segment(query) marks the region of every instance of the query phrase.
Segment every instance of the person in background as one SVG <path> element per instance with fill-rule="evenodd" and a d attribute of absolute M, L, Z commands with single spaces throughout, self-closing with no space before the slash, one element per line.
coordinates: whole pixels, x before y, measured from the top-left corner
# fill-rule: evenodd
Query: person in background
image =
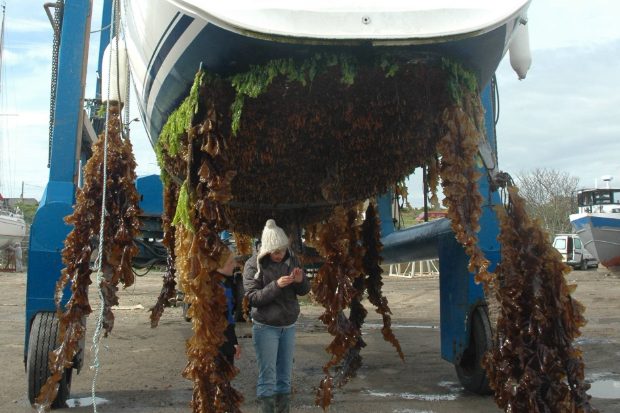
<path fill-rule="evenodd" d="M 225 331 L 226 340 L 220 348 L 220 351 L 231 365 L 234 365 L 234 360 L 240 358 L 241 354 L 241 349 L 238 343 L 235 328 L 235 318 L 234 314 L 235 306 L 234 281 L 233 274 L 236 267 L 236 263 L 234 254 L 231 250 L 224 265 L 216 270 L 220 274 L 224 276 L 224 278 L 221 283 L 225 290 L 226 298 L 227 299 L 226 314 L 228 325 Z"/>
<path fill-rule="evenodd" d="M 21 244 L 21 242 L 17 242 L 14 247 L 15 261 L 15 268 L 16 272 L 22 272 L 23 270 L 23 264 L 22 262 L 23 258 L 23 254 Z"/>
<path fill-rule="evenodd" d="M 289 240 L 282 228 L 278 227 L 273 219 L 268 219 L 263 230 L 259 250 L 246 261 L 243 273 L 243 282 L 246 296 L 252 309 L 251 314 L 253 322 L 252 336 L 258 365 L 258 380 L 256 390 L 257 396 L 262 413 L 289 413 L 290 407 L 291 381 L 295 340 L 295 324 L 300 312 L 297 296 L 306 295 L 310 290 L 310 282 L 301 268 L 298 260 L 289 249 Z"/>

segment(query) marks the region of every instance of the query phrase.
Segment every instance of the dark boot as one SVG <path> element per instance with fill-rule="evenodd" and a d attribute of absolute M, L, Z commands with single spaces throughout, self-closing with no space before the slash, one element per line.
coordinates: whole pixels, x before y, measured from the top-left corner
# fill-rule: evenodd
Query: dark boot
<path fill-rule="evenodd" d="M 276 407 L 275 413 L 289 413 L 290 411 L 290 394 L 277 394 L 275 397 L 275 409 Z"/>
<path fill-rule="evenodd" d="M 259 397 L 258 400 L 259 405 L 260 413 L 275 413 L 276 411 L 276 401 L 274 396 L 270 396 L 268 397 Z"/>

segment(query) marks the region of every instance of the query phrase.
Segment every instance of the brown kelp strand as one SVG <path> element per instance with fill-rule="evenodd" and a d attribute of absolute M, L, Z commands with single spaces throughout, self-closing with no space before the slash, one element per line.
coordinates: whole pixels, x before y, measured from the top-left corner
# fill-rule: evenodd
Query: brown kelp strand
<path fill-rule="evenodd" d="M 423 166 L 425 175 L 425 179 L 427 188 L 427 192 L 425 195 L 434 209 L 439 209 L 439 202 L 437 193 L 437 189 L 439 185 L 439 160 L 437 156 L 433 156 L 428 160 L 426 165 Z"/>
<path fill-rule="evenodd" d="M 233 237 L 235 241 L 235 245 L 238 256 L 244 257 L 248 257 L 252 254 L 253 248 L 252 243 L 252 239 L 249 235 L 245 234 L 237 233 L 233 233 Z"/>
<path fill-rule="evenodd" d="M 443 203 L 448 209 L 448 217 L 451 221 L 451 225 L 457 239 L 470 257 L 469 271 L 476 274 L 476 281 L 487 281 L 487 268 L 489 264 L 478 245 L 479 222 L 481 213 L 482 198 L 478 191 L 477 182 L 480 175 L 475 166 L 479 141 L 483 132 L 477 128 L 471 113 L 465 112 L 461 106 L 454 105 L 444 110 L 443 121 L 445 132 L 438 145 L 438 151 L 441 155 L 439 174 L 440 174 L 445 197 Z M 478 107 L 478 113 L 473 114 L 482 113 L 482 109 Z"/>
<path fill-rule="evenodd" d="M 355 345 L 349 348 L 343 357 L 341 365 L 337 366 L 336 372 L 333 378 L 333 382 L 336 386 L 341 387 L 345 385 L 350 379 L 355 377 L 358 370 L 362 365 L 361 349 L 367 346 L 361 334 L 361 329 L 368 312 L 363 305 L 362 301 L 365 289 L 363 276 L 359 276 L 353 280 L 353 287 L 356 292 L 351 301 L 350 307 L 349 322 L 359 334 L 355 339 Z"/>
<path fill-rule="evenodd" d="M 166 258 L 166 270 L 162 278 L 163 284 L 155 304 L 149 310 L 151 313 L 150 317 L 151 323 L 151 327 L 156 328 L 165 308 L 171 306 L 171 301 L 176 295 L 176 280 L 175 257 L 174 250 L 168 249 L 168 255 Z"/>
<path fill-rule="evenodd" d="M 478 238 L 479 225 L 483 200 L 478 189 L 477 180 L 481 177 L 476 165 L 478 159 L 478 144 L 484 138 L 483 113 L 479 95 L 456 85 L 458 100 L 443 111 L 442 137 L 437 146 L 437 150 L 440 155 L 439 166 L 439 173 L 445 197 L 443 203 L 448 209 L 448 217 L 457 240 L 464 248 L 469 257 L 468 271 L 474 274 L 476 282 L 482 283 L 492 330 L 495 328 L 499 306 L 495 292 L 496 276 L 488 270 L 489 263 L 479 245 Z M 435 181 L 433 168 L 435 164 L 431 159 L 428 170 L 430 183 Z"/>
<path fill-rule="evenodd" d="M 220 284 L 222 277 L 214 271 L 223 264 L 230 253 L 226 246 L 219 240 L 218 233 L 211 230 L 205 222 L 198 224 L 195 233 L 189 230 L 179 230 L 182 240 L 176 244 L 180 247 L 176 254 L 185 261 L 185 267 L 179 271 L 186 301 L 190 306 L 187 314 L 192 318 L 193 336 L 186 342 L 188 361 L 182 375 L 193 382 L 193 395 L 191 406 L 193 412 L 210 413 L 239 412 L 243 397 L 230 385 L 238 370 L 230 364 L 218 350 L 225 340 L 223 333 L 227 325 L 227 320 L 222 309 L 226 308 L 226 299 L 223 288 Z"/>
<path fill-rule="evenodd" d="M 359 241 L 361 232 L 361 209 L 359 205 L 349 210 L 340 207 L 336 208 L 332 217 L 324 223 L 317 224 L 306 231 L 306 237 L 310 244 L 314 246 L 325 261 L 313 282 L 312 290 L 316 300 L 322 304 L 326 311 L 318 318 L 327 326 L 328 331 L 333 337 L 332 342 L 326 347 L 326 351 L 331 355 L 330 360 L 322 367 L 326 377 L 321 381 L 316 398 L 316 403 L 325 410 L 331 402 L 332 394 L 333 378 L 330 368 L 338 365 L 350 349 L 356 346 L 358 337 L 361 337 L 360 324 L 352 322 L 343 312 L 349 308 L 354 297 L 358 295 L 358 291 L 353 285 L 354 280 L 361 275 L 364 250 Z"/>
<path fill-rule="evenodd" d="M 225 339 L 224 332 L 228 323 L 225 312 L 226 299 L 222 283 L 223 277 L 216 270 L 224 264 L 231 252 L 219 237 L 219 233 L 227 227 L 227 220 L 221 204 L 230 200 L 230 181 L 236 172 L 229 169 L 224 149 L 224 144 L 217 125 L 217 115 L 210 105 L 195 110 L 205 112 L 206 121 L 189 128 L 187 135 L 187 166 L 186 181 L 179 193 L 175 215 L 177 268 L 186 302 L 190 305 L 187 315 L 192 318 L 193 335 L 187 342 L 188 361 L 182 375 L 193 382 L 193 396 L 191 404 L 193 412 L 237 413 L 244 397 L 232 387 L 231 382 L 239 370 L 227 362 L 219 350 Z"/>
<path fill-rule="evenodd" d="M 520 413 L 543 412 L 595 412 L 586 392 L 590 385 L 584 383 L 584 366 L 581 350 L 573 346 L 573 342 L 580 334 L 580 329 L 586 322 L 583 316 L 584 307 L 570 295 L 577 286 L 567 284 L 565 276 L 570 270 L 561 260 L 559 255 L 549 242 L 548 236 L 541 228 L 539 223 L 530 219 L 526 212 L 524 200 L 518 194 L 517 187 L 508 187 L 509 203 L 506 209 L 496 208 L 500 221 L 500 240 L 502 247 L 502 259 L 496 271 L 501 281 L 498 292 L 501 307 L 496 338 L 498 344 L 486 357 L 484 361 L 497 404 L 508 412 Z"/>
<path fill-rule="evenodd" d="M 179 187 L 176 183 L 172 182 L 164 186 L 163 201 L 162 227 L 164 235 L 162 242 L 167 251 L 166 267 L 166 271 L 162 279 L 163 283 L 162 288 L 154 306 L 150 310 L 151 327 L 156 327 L 164 311 L 164 308 L 170 305 L 170 300 L 176 296 L 176 281 L 175 254 L 174 250 L 175 246 L 175 229 L 172 222 L 176 209 Z"/>
<path fill-rule="evenodd" d="M 362 303 L 365 290 L 364 275 L 362 274 L 354 278 L 352 283 L 355 293 L 351 298 L 348 321 L 357 334 L 354 340 L 354 344 L 347 349 L 340 364 L 335 367 L 334 384 L 340 387 L 344 386 L 349 380 L 355 376 L 357 371 L 362 365 L 361 349 L 366 346 L 362 336 L 361 329 L 365 319 L 367 312 Z M 363 264 L 366 254 L 361 238 L 363 229 L 363 223 L 360 229 L 356 223 L 359 219 L 358 214 L 360 213 L 355 209 L 349 209 L 347 213 L 348 221 L 352 223 L 349 229 L 348 239 L 352 240 L 352 254 L 362 254 L 362 257 L 352 257 L 362 261 L 358 263 L 363 270 Z"/>
<path fill-rule="evenodd" d="M 102 134 L 93 147 L 93 154 L 84 167 L 84 186 L 77 189 L 76 203 L 72 214 L 65 221 L 74 227 L 67 237 L 61 257 L 65 266 L 56 287 L 56 303 L 59 316 L 59 347 L 50 354 L 50 375 L 36 399 L 36 403 L 47 409 L 56 397 L 59 382 L 65 369 L 70 368 L 74 357 L 85 334 L 84 320 L 92 312 L 88 298 L 88 288 L 91 283 L 91 257 L 96 248 L 99 239 L 103 182 L 104 139 Z M 109 110 L 107 145 L 106 217 L 103 235 L 104 239 L 101 264 L 103 275 L 101 287 L 104 293 L 104 314 L 103 327 L 106 334 L 113 328 L 113 315 L 110 307 L 118 302 L 116 295 L 117 285 L 120 281 L 126 288 L 135 282 L 130 262 L 137 252 L 132 240 L 138 233 L 138 195 L 134 186 L 136 166 L 130 141 L 121 137 L 121 125 L 118 106 L 110 105 Z M 62 293 L 68 282 L 71 286 L 71 295 L 63 311 L 61 307 Z"/>
<path fill-rule="evenodd" d="M 376 312 L 382 316 L 383 326 L 381 331 L 385 340 L 393 345 L 401 359 L 404 360 L 404 355 L 400 345 L 391 328 L 391 311 L 389 307 L 387 298 L 382 294 L 382 274 L 383 270 L 380 266 L 381 258 L 380 254 L 383 246 L 380 241 L 380 222 L 377 209 L 375 204 L 371 202 L 366 209 L 365 218 L 362 228 L 362 236 L 363 244 L 366 250 L 363 261 L 363 270 L 366 275 L 365 282 L 365 286 L 368 293 L 368 299 L 376 308 Z"/>

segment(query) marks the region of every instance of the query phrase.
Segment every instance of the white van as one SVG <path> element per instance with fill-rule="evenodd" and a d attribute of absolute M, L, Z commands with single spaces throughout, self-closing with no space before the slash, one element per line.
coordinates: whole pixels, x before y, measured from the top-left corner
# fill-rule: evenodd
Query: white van
<path fill-rule="evenodd" d="M 574 268 L 578 268 L 582 270 L 585 270 L 591 267 L 598 267 L 598 260 L 593 256 L 584 248 L 580 239 L 576 234 L 557 234 L 552 245 L 561 253 L 564 262 Z"/>

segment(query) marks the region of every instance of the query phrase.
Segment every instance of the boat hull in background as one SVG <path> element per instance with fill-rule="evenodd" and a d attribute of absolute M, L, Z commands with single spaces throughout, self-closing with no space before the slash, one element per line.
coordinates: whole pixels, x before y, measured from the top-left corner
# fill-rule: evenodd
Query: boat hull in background
<path fill-rule="evenodd" d="M 0 215 L 0 250 L 19 242 L 25 237 L 26 231 L 26 224 L 22 217 L 11 213 L 3 214 Z"/>
<path fill-rule="evenodd" d="M 601 264 L 611 271 L 616 272 L 620 272 L 620 213 L 581 213 L 570 215 L 570 220 L 576 234 L 578 234 L 585 248 L 594 256 L 599 260 Z"/>

